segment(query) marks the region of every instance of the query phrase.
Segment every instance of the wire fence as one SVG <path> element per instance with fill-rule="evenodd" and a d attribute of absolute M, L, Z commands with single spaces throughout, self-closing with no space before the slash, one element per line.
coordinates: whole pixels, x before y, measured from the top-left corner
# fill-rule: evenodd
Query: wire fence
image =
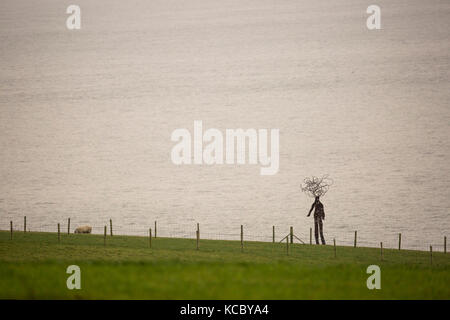
<path fill-rule="evenodd" d="M 271 242 L 276 243 L 288 241 L 289 243 L 316 244 L 314 231 L 311 227 L 306 231 L 299 232 L 291 227 L 280 227 L 272 226 L 272 232 L 263 235 L 248 233 L 243 226 L 235 228 L 238 232 L 215 233 L 199 230 L 199 237 L 203 240 L 226 240 L 252 242 Z M 442 252 L 447 253 L 447 237 L 443 235 L 440 242 L 435 241 L 431 243 L 422 243 L 422 245 L 413 247 L 409 246 L 400 233 L 385 235 L 378 241 L 372 239 L 368 239 L 357 231 L 336 237 L 328 237 L 326 244 L 340 246 L 377 248 L 406 250 L 425 251 L 429 251 L 431 246 L 434 252 Z M 101 235 L 105 233 L 109 236 L 114 235 L 148 237 L 151 228 L 153 237 L 166 238 L 197 239 L 197 228 L 202 227 L 198 224 L 194 224 L 190 228 L 185 225 L 162 225 L 155 221 L 150 226 L 128 226 L 114 225 L 112 219 L 101 225 L 92 225 L 90 233 Z M 79 224 L 69 219 L 61 223 L 56 223 L 52 225 L 46 224 L 30 223 L 25 216 L 21 223 L 10 221 L 8 227 L 3 224 L 0 228 L 2 230 L 14 232 L 59 232 L 62 234 L 73 233 Z"/>

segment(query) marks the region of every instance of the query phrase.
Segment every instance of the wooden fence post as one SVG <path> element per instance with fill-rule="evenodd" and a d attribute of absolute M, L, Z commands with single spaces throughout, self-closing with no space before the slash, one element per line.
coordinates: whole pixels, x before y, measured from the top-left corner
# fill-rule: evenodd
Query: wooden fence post
<path fill-rule="evenodd" d="M 112 238 L 113 234 L 112 219 L 111 220 L 110 218 L 110 235 Z"/>
<path fill-rule="evenodd" d="M 57 224 L 58 234 L 58 244 L 60 241 L 60 223 Z"/>
<path fill-rule="evenodd" d="M 107 227 L 105 224 L 104 229 L 104 246 L 106 246 L 106 239 L 107 231 Z"/>
<path fill-rule="evenodd" d="M 152 230 L 153 229 L 149 228 L 149 247 L 152 248 Z"/>
<path fill-rule="evenodd" d="M 196 234 L 196 250 L 199 250 L 199 232 L 197 229 Z"/>
<path fill-rule="evenodd" d="M 154 226 L 154 237 L 157 238 L 157 222 L 155 219 Z"/>
<path fill-rule="evenodd" d="M 14 239 L 13 238 L 13 223 L 14 222 L 10 221 L 10 240 Z"/>
<path fill-rule="evenodd" d="M 26 216 L 24 216 L 24 234 L 26 231 Z"/>
<path fill-rule="evenodd" d="M 289 255 L 289 237 L 286 237 L 286 245 L 287 255 Z"/>
<path fill-rule="evenodd" d="M 273 243 L 275 243 L 275 226 L 273 226 L 273 238 L 272 236 L 273 240 Z"/>
<path fill-rule="evenodd" d="M 196 250 L 199 250 L 199 240 L 200 236 L 199 223 L 197 223 L 196 239 Z"/>
<path fill-rule="evenodd" d="M 401 233 L 399 233 L 399 239 L 398 250 L 401 250 Z"/>
<path fill-rule="evenodd" d="M 430 244 L 430 262 L 431 266 L 433 262 L 433 254 L 432 247 Z"/>
<path fill-rule="evenodd" d="M 336 242 L 334 237 L 333 241 L 334 249 L 334 257 L 336 258 L 337 257 L 336 250 Z"/>
<path fill-rule="evenodd" d="M 241 225 L 241 236 L 240 234 L 241 238 L 241 251 L 242 253 L 244 248 L 243 245 L 243 225 Z"/>
<path fill-rule="evenodd" d="M 380 242 L 380 249 L 381 261 L 383 261 L 383 242 Z"/>
<path fill-rule="evenodd" d="M 354 238 L 354 248 L 356 248 L 357 244 L 357 231 L 355 231 Z"/>
<path fill-rule="evenodd" d="M 444 236 L 444 253 L 447 253 L 447 238 L 448 237 Z"/>
<path fill-rule="evenodd" d="M 312 228 L 310 228 L 310 245 L 312 245 Z"/>
<path fill-rule="evenodd" d="M 290 230 L 290 243 L 293 244 L 293 228 L 291 225 Z"/>
<path fill-rule="evenodd" d="M 69 235 L 70 233 L 70 218 L 68 218 L 68 230 L 67 231 Z"/>

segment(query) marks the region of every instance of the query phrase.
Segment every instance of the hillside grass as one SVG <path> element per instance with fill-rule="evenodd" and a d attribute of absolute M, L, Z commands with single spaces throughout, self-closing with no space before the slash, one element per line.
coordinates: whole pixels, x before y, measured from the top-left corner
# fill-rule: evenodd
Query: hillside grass
<path fill-rule="evenodd" d="M 0 231 L 0 298 L 7 299 L 450 299 L 450 260 L 448 254 L 433 252 L 433 264 L 430 263 L 430 252 L 385 249 L 383 262 L 380 258 L 380 250 L 376 248 L 337 247 L 337 255 L 335 259 L 333 246 L 322 246 L 294 244 L 286 255 L 286 243 L 245 242 L 243 253 L 239 241 L 200 240 L 200 250 L 196 250 L 195 239 L 159 238 L 153 240 L 151 249 L 147 237 L 127 236 L 107 236 L 105 247 L 103 235 L 83 234 L 62 234 L 60 244 L 55 233 L 15 232 L 11 241 L 9 232 Z M 70 265 L 78 265 L 81 269 L 81 290 L 68 290 L 66 286 L 67 275 L 66 268 Z M 369 290 L 366 285 L 368 266 L 374 264 L 381 267 L 381 290 Z"/>

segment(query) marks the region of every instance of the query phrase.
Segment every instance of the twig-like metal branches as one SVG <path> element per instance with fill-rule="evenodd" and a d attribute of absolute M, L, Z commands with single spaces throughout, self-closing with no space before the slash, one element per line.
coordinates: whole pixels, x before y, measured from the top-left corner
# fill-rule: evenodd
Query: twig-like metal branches
<path fill-rule="evenodd" d="M 322 196 L 328 191 L 330 187 L 333 183 L 333 180 L 327 175 L 325 175 L 321 177 L 321 178 L 313 176 L 310 178 L 305 178 L 303 183 L 301 186 L 301 190 L 311 197 Z"/>

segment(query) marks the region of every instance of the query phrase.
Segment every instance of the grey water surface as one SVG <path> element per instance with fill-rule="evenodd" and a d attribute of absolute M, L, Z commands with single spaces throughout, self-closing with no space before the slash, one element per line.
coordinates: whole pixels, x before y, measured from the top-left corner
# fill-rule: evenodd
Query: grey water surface
<path fill-rule="evenodd" d="M 112 217 L 117 233 L 144 234 L 156 219 L 160 235 L 191 236 L 200 222 L 203 237 L 237 239 L 243 223 L 247 239 L 271 241 L 273 224 L 277 227 L 277 238 L 284 236 L 291 224 L 299 238 L 309 241 L 309 229 L 314 221 L 306 216 L 313 200 L 300 192 L 300 184 L 306 176 L 329 174 L 335 183 L 323 199 L 326 215 L 324 226 L 326 239 L 350 244 L 357 229 L 361 245 L 396 245 L 397 233 L 402 233 L 404 247 L 424 249 L 433 243 L 439 251 L 450 228 L 449 160 L 450 108 L 450 1 L 380 0 L 382 29 L 370 31 L 366 28 L 367 8 L 372 2 L 356 0 L 322 1 L 275 0 L 189 1 L 137 1 L 76 0 L 81 9 L 81 30 L 67 30 L 66 25 L 68 3 L 55 0 L 32 1 L 1 0 L 0 8 L 0 229 L 7 229 L 11 219 L 19 230 L 26 214 L 29 230 L 56 230 L 56 224 L 71 217 L 73 226 L 89 224 L 99 233 Z M 280 170 L 275 176 L 260 176 L 260 165 L 173 165 L 170 156 L 172 147 L 171 132 L 179 127 L 193 130 L 194 120 L 202 120 L 204 128 L 280 129 Z"/>

